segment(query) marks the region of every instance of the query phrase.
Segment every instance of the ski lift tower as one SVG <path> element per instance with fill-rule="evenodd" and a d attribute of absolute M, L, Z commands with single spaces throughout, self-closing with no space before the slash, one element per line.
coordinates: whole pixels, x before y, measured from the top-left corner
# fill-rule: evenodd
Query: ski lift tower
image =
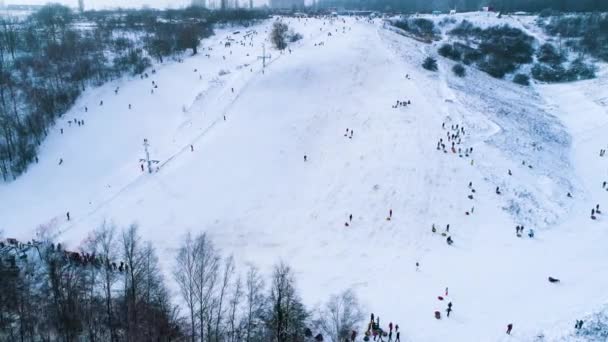
<path fill-rule="evenodd" d="M 266 55 L 265 48 L 265 44 L 261 44 L 263 45 L 263 52 L 262 56 L 258 56 L 258 59 L 262 59 L 263 63 L 263 70 L 265 70 L 266 64 L 266 60 L 271 58 L 271 55 Z"/>
<path fill-rule="evenodd" d="M 144 144 L 143 144 L 145 151 L 146 158 L 144 159 L 140 159 L 140 162 L 145 162 L 147 166 L 148 170 L 148 171 L 151 175 L 153 173 L 152 164 L 157 164 L 161 161 L 155 160 L 151 160 L 150 157 L 149 148 L 149 144 L 148 139 L 144 139 Z"/>

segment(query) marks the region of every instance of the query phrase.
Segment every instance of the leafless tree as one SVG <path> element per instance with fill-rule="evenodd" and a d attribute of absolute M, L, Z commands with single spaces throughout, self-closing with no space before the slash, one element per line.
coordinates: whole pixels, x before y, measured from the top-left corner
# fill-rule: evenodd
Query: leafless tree
<path fill-rule="evenodd" d="M 195 297 L 198 305 L 197 310 L 199 318 L 200 341 L 204 341 L 205 333 L 205 327 L 210 334 L 213 315 L 212 297 L 216 285 L 220 258 L 218 253 L 212 241 L 208 237 L 205 232 L 196 237 L 194 249 L 195 253 L 195 280 L 194 278 Z"/>
<path fill-rule="evenodd" d="M 188 232 L 178 250 L 176 258 L 176 265 L 174 271 L 174 277 L 179 287 L 181 295 L 187 306 L 189 317 L 191 341 L 195 342 L 196 338 L 196 321 L 195 317 L 196 313 L 196 290 L 195 283 L 196 279 L 197 261 L 196 247 L 190 232 Z"/>
<path fill-rule="evenodd" d="M 331 337 L 332 341 L 342 341 L 349 338 L 352 331 L 356 330 L 356 326 L 364 319 L 364 315 L 357 298 L 353 290 L 347 290 L 338 295 L 332 295 L 323 309 L 319 310 L 317 319 L 317 323 L 325 333 Z"/>
<path fill-rule="evenodd" d="M 260 323 L 256 321 L 263 314 L 264 308 L 264 297 L 263 293 L 264 287 L 264 282 L 259 273 L 259 270 L 254 266 L 250 264 L 246 277 L 246 290 L 245 297 L 246 297 L 245 338 L 245 342 L 252 342 L 254 337 L 258 335 L 256 328 Z"/>
<path fill-rule="evenodd" d="M 216 315 L 215 328 L 215 342 L 220 342 L 221 328 L 221 322 L 224 314 L 222 310 L 225 299 L 230 283 L 231 279 L 235 272 L 234 258 L 231 256 L 225 260 L 224 265 L 221 286 L 219 290 L 218 302 L 218 306 Z"/>

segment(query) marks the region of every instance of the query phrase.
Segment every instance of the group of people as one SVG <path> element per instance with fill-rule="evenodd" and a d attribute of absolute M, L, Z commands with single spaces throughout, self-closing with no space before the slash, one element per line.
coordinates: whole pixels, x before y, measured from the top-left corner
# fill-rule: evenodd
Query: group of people
<path fill-rule="evenodd" d="M 363 340 L 367 342 L 371 340 L 375 341 L 384 342 L 384 338 L 387 338 L 387 342 L 389 341 L 400 342 L 400 338 L 399 325 L 397 324 L 393 325 L 393 323 L 389 321 L 388 331 L 381 328 L 380 323 L 380 317 L 375 317 L 372 312 Z M 351 340 L 354 341 L 356 337 L 356 333 L 354 330 L 351 336 Z M 393 336 L 395 336 L 395 340 L 393 340 Z"/>
<path fill-rule="evenodd" d="M 524 226 L 522 225 L 517 225 L 516 228 L 516 236 L 521 238 L 524 232 Z M 533 238 L 535 234 L 533 229 L 529 229 L 528 234 L 529 237 L 532 238 Z"/>
<path fill-rule="evenodd" d="M 454 154 L 458 154 L 460 158 L 465 157 L 469 157 L 473 152 L 473 147 L 463 148 L 457 145 L 462 145 L 462 139 L 466 133 L 465 128 L 458 124 L 454 125 L 451 125 L 450 129 L 446 133 L 446 138 L 448 143 L 451 143 L 449 150 Z M 441 151 L 448 154 L 448 149 L 446 144 L 443 138 L 440 138 L 437 142 L 436 146 L 436 150 Z M 446 126 L 445 121 L 442 125 L 442 129 L 446 130 Z"/>
<path fill-rule="evenodd" d="M 595 207 L 591 209 L 591 219 L 596 221 L 597 217 L 596 215 L 600 215 L 601 213 L 599 204 L 595 204 L 597 205 Z"/>
<path fill-rule="evenodd" d="M 395 104 L 391 107 L 394 108 L 405 107 L 409 105 L 411 105 L 411 100 L 403 101 L 397 100 Z"/>

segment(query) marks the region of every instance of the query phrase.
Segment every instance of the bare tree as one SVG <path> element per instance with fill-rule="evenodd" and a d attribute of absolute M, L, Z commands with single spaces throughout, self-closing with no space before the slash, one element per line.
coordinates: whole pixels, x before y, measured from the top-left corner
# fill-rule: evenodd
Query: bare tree
<path fill-rule="evenodd" d="M 254 330 L 259 324 L 256 322 L 257 318 L 261 316 L 264 310 L 264 297 L 263 293 L 264 283 L 262 278 L 259 273 L 259 270 L 254 266 L 250 264 L 246 277 L 246 307 L 245 330 L 246 328 L 245 337 L 245 342 L 251 342 L 257 334 Z"/>
<path fill-rule="evenodd" d="M 218 307 L 215 324 L 215 341 L 220 342 L 221 324 L 223 313 L 222 309 L 226 293 L 228 289 L 231 279 L 234 274 L 235 270 L 234 259 L 232 255 L 225 260 L 222 281 L 218 301 Z"/>
<path fill-rule="evenodd" d="M 229 323 L 229 342 L 236 342 L 241 340 L 241 331 L 237 317 L 239 307 L 241 298 L 243 294 L 242 282 L 240 276 L 235 282 L 233 287 L 233 291 L 231 295 L 230 302 Z"/>
<path fill-rule="evenodd" d="M 195 238 L 195 253 L 196 257 L 195 276 L 194 286 L 195 290 L 195 295 L 198 305 L 197 309 L 199 318 L 200 339 L 204 342 L 205 328 L 211 333 L 212 307 L 212 298 L 217 279 L 220 257 L 213 243 L 207 236 L 205 232 Z"/>
<path fill-rule="evenodd" d="M 338 295 L 332 295 L 324 308 L 320 310 L 319 315 L 316 322 L 326 334 L 330 336 L 333 341 L 342 341 L 349 338 L 352 330 L 356 330 L 356 326 L 364 319 L 364 315 L 354 291 L 349 289 Z"/>
<path fill-rule="evenodd" d="M 196 254 L 197 250 L 190 232 L 188 232 L 181 246 L 178 250 L 176 260 L 176 266 L 174 270 L 174 277 L 179 286 L 181 295 L 185 302 L 189 313 L 191 341 L 194 342 L 196 339 L 196 321 L 195 317 L 196 311 L 196 287 L 195 287 L 197 263 L 196 262 L 197 255 Z"/>
<path fill-rule="evenodd" d="M 271 288 L 269 298 L 270 306 L 269 311 L 266 315 L 266 323 L 274 341 L 280 342 L 299 341 L 303 338 L 305 326 L 305 321 L 308 315 L 296 291 L 294 278 L 290 267 L 281 261 L 274 269 Z"/>
<path fill-rule="evenodd" d="M 114 314 L 112 302 L 112 289 L 117 279 L 117 273 L 111 269 L 111 260 L 114 260 L 116 256 L 116 240 L 115 236 L 116 228 L 115 226 L 104 221 L 100 227 L 95 233 L 95 242 L 101 258 L 102 268 L 101 266 L 102 287 L 105 303 L 105 312 L 110 335 L 110 341 L 113 342 L 117 340 L 115 323 L 114 320 Z"/>

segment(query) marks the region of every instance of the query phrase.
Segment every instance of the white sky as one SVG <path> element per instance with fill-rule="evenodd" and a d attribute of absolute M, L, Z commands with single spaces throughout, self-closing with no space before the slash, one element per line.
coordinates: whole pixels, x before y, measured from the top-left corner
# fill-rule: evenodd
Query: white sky
<path fill-rule="evenodd" d="M 177 8 L 184 7 L 191 3 L 191 0 L 85 0 L 85 7 L 89 9 L 97 9 L 110 7 L 139 8 L 145 5 L 158 8 L 167 8 L 165 7 Z M 51 0 L 53 1 L 45 0 L 4 0 L 4 4 L 18 4 L 39 5 L 43 5 L 50 2 L 64 4 L 73 7 L 77 7 L 78 3 L 78 0 Z M 265 0 L 254 0 L 254 4 L 261 5 L 268 2 Z"/>

